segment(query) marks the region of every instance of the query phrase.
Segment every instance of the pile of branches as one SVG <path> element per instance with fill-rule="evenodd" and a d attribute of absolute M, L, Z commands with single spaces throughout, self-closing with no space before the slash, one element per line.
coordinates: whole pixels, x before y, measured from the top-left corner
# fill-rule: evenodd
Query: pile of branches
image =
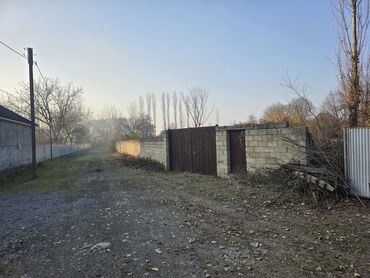
<path fill-rule="evenodd" d="M 293 141 L 288 139 L 285 139 L 296 147 L 307 159 L 307 165 L 291 164 L 282 165 L 281 169 L 289 174 L 293 177 L 287 185 L 286 190 L 290 190 L 291 187 L 299 185 L 306 195 L 311 196 L 312 200 L 317 202 L 325 198 L 335 196 L 336 201 L 351 194 L 350 187 L 346 180 L 344 170 L 344 153 L 343 140 L 333 140 L 324 144 L 317 145 L 311 138 L 308 146 L 301 146 Z M 361 204 L 361 199 L 357 198 Z"/>
<path fill-rule="evenodd" d="M 330 185 L 321 182 L 319 186 L 315 178 L 309 179 L 304 176 L 297 173 L 301 169 L 301 165 L 283 165 L 280 169 L 271 170 L 267 169 L 262 169 L 251 172 L 245 175 L 237 175 L 237 184 L 253 187 L 268 187 L 272 192 L 271 196 L 275 197 L 270 198 L 264 202 L 264 205 L 270 206 L 276 203 L 295 202 L 310 201 L 308 202 L 316 203 L 328 198 L 332 189 Z"/>
<path fill-rule="evenodd" d="M 291 164 L 281 165 L 282 170 L 290 174 L 290 180 L 286 184 L 285 190 L 290 191 L 290 193 L 293 189 L 298 188 L 303 192 L 304 196 L 307 196 L 316 203 L 328 197 L 331 193 L 335 193 L 336 199 L 339 200 L 341 194 L 336 194 L 339 192 L 338 181 L 337 177 L 330 172 L 326 171 L 322 168 L 307 166 Z"/>

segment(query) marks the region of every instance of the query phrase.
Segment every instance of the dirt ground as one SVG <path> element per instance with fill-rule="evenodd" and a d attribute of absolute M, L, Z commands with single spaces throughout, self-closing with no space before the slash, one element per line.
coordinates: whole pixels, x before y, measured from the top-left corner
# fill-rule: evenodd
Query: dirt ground
<path fill-rule="evenodd" d="M 60 185 L 55 183 L 51 190 L 29 185 L 27 192 L 0 192 L 0 277 L 240 277 L 370 277 L 370 214 L 369 201 L 366 209 L 353 200 L 349 200 L 323 208 L 313 207 L 300 201 L 268 204 L 279 194 L 278 190 L 257 181 L 253 184 L 241 186 L 232 180 L 186 173 L 177 173 L 145 170 L 126 163 L 120 155 L 91 151 L 67 160 L 69 166 L 58 169 Z M 20 188 L 25 189 L 25 183 Z"/>

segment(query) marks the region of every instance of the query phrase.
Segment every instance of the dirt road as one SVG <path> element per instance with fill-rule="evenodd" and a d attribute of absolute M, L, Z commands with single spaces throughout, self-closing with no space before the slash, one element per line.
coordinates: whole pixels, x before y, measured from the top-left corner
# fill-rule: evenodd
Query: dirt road
<path fill-rule="evenodd" d="M 93 151 L 71 162 L 79 170 L 78 176 L 69 189 L 50 192 L 0 193 L 0 277 L 240 277 L 311 277 L 316 276 L 329 277 L 361 275 L 366 278 L 369 265 L 369 250 L 370 224 L 369 211 L 355 207 L 356 214 L 352 216 L 342 212 L 339 221 L 331 221 L 336 212 L 328 212 L 318 216 L 309 208 L 298 205 L 298 209 L 282 206 L 278 208 L 266 208 L 255 204 L 257 188 L 248 194 L 248 199 L 240 199 L 244 189 L 228 185 L 227 181 L 217 178 L 188 174 L 160 173 L 125 167 L 116 155 Z M 225 188 L 235 197 L 221 195 Z"/>

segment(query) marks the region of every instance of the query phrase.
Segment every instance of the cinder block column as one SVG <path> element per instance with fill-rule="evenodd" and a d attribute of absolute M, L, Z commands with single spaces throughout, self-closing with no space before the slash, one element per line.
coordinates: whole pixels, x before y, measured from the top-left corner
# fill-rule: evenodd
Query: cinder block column
<path fill-rule="evenodd" d="M 250 129 L 252 130 L 245 130 L 245 139 L 246 155 L 246 159 L 247 171 L 253 171 L 257 168 L 258 168 L 257 164 L 259 156 L 257 152 L 256 151 L 258 134 L 257 136 L 258 131 L 254 129 Z"/>
<path fill-rule="evenodd" d="M 217 175 L 221 177 L 225 177 L 229 174 L 230 164 L 229 144 L 228 140 L 227 131 L 226 129 L 216 128 L 216 151 L 217 171 Z"/>

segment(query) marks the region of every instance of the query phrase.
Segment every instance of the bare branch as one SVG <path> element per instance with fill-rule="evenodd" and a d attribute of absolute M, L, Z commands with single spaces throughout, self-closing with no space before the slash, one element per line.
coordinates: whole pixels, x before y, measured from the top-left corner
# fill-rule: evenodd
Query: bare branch
<path fill-rule="evenodd" d="M 209 95 L 203 88 L 194 88 L 190 90 L 188 97 L 183 95 L 182 96 L 183 103 L 188 114 L 192 120 L 194 127 L 199 127 L 205 124 L 206 120 L 207 121 L 214 109 L 209 107 L 208 101 Z"/>

